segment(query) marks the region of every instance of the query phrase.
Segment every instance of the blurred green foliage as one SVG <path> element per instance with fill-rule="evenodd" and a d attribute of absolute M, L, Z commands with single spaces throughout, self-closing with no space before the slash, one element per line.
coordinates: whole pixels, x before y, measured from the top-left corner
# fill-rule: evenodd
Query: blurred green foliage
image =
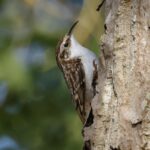
<path fill-rule="evenodd" d="M 0 3 L 0 150 L 69 150 L 78 150 L 82 148 L 81 123 L 73 107 L 70 94 L 67 88 L 61 72 L 56 65 L 55 56 L 55 49 L 58 42 L 65 33 L 70 23 L 79 13 L 79 9 L 81 9 L 82 3 L 80 0 L 44 0 L 40 1 L 36 0 L 12 0 L 11 2 L 8 0 L 1 0 Z M 93 50 L 98 49 L 98 46 L 95 40 L 91 39 L 91 44 L 87 45 Z"/>
<path fill-rule="evenodd" d="M 66 7 L 62 9 L 68 8 L 67 1 L 61 2 L 44 0 L 41 2 L 34 0 L 12 0 L 11 2 L 8 0 L 0 1 L 0 77 L 0 150 L 11 149 L 15 150 L 19 149 L 24 150 L 74 150 L 81 149 L 82 145 L 81 130 L 81 124 L 76 114 L 72 105 L 71 98 L 61 73 L 58 68 L 55 61 L 55 48 L 60 37 L 60 35 L 64 35 L 65 28 L 71 18 L 64 19 L 68 22 L 61 25 L 62 20 L 60 16 L 54 17 L 55 12 L 52 14 L 48 8 L 59 6 L 59 8 L 66 3 Z"/>

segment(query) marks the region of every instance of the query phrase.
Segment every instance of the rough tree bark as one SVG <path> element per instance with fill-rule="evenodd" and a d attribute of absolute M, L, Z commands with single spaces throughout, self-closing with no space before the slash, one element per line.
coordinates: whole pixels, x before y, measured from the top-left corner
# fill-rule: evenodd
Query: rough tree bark
<path fill-rule="evenodd" d="M 92 101 L 92 110 L 94 116 L 93 123 L 89 126 L 84 127 L 83 132 L 85 144 L 85 149 L 96 150 L 150 150 L 150 0 L 106 0 L 105 5 L 105 33 L 102 37 L 101 53 L 100 57 L 101 65 L 99 69 L 99 77 L 97 89 L 98 93 Z"/>

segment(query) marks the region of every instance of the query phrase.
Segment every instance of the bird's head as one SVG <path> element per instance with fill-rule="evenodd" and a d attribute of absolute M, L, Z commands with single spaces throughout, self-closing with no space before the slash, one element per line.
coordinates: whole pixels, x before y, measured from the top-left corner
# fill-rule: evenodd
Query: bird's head
<path fill-rule="evenodd" d="M 77 24 L 78 22 L 77 20 L 71 27 L 68 32 L 64 37 L 62 41 L 59 46 L 59 50 L 58 54 L 59 52 L 59 57 L 62 59 L 67 59 L 69 57 L 70 53 L 71 41 L 71 37 L 73 30 Z"/>

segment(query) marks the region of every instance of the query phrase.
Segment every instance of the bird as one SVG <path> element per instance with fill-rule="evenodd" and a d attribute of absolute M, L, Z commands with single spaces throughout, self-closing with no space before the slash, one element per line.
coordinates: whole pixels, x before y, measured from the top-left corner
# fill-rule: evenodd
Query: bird
<path fill-rule="evenodd" d="M 65 79 L 72 96 L 73 102 L 80 118 L 84 125 L 89 115 L 91 108 L 91 102 L 96 93 L 96 87 L 98 76 L 99 59 L 98 58 L 92 51 L 84 47 L 78 42 L 73 34 L 73 31 L 79 21 L 76 21 L 71 27 L 68 32 L 64 37 L 59 43 L 56 49 L 56 61 L 58 66 L 63 73 Z"/>

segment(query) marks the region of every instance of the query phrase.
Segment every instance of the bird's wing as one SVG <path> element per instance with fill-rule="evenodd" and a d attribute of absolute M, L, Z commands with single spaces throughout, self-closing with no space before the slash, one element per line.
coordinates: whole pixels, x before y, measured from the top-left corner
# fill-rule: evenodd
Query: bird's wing
<path fill-rule="evenodd" d="M 85 79 L 85 74 L 81 60 L 77 58 L 78 59 L 66 60 L 66 61 L 61 64 L 63 64 L 62 67 L 65 78 L 68 86 L 71 92 L 76 109 L 79 114 L 81 120 L 84 124 L 86 117 L 85 119 L 86 114 L 85 109 L 85 92 L 86 88 Z"/>

